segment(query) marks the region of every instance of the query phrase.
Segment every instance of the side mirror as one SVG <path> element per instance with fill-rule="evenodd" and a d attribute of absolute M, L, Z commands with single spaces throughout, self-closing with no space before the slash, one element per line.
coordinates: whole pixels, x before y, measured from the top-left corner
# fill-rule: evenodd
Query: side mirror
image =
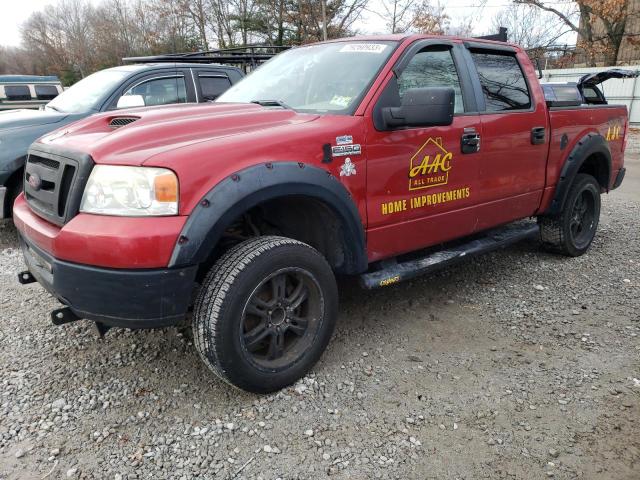
<path fill-rule="evenodd" d="M 124 95 L 119 98 L 116 109 L 140 107 L 145 107 L 145 101 L 143 95 Z"/>
<path fill-rule="evenodd" d="M 385 107 L 382 112 L 385 124 L 388 128 L 407 127 L 448 126 L 453 122 L 455 99 L 455 93 L 453 87 L 427 87 L 409 89 L 403 95 L 400 107 Z"/>

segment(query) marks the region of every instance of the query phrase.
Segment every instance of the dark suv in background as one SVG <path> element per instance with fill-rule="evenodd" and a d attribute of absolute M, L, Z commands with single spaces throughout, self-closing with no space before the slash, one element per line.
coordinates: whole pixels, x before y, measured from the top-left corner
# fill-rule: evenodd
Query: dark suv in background
<path fill-rule="evenodd" d="M 13 202 L 22 189 L 24 164 L 29 145 L 40 137 L 56 129 L 95 113 L 127 108 L 182 103 L 198 103 L 212 101 L 244 76 L 243 71 L 235 66 L 214 64 L 184 63 L 142 63 L 111 68 L 97 72 L 80 81 L 59 95 L 40 110 L 11 110 L 0 113 L 0 219 L 10 216 Z"/>

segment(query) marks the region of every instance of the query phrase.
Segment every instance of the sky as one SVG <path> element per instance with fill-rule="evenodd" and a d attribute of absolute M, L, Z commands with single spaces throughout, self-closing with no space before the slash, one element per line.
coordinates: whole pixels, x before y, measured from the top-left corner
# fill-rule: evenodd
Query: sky
<path fill-rule="evenodd" d="M 34 12 L 42 9 L 45 5 L 55 3 L 59 0 L 0 0 L 0 45 L 8 45 L 17 46 L 20 42 L 20 25 Z M 476 26 L 477 34 L 488 33 L 491 29 L 491 19 L 496 12 L 508 5 L 509 0 L 489 0 L 481 14 L 477 16 Z M 473 0 L 446 0 L 445 11 L 452 19 L 454 25 L 461 19 L 465 17 L 477 2 Z M 385 22 L 376 14 L 367 12 L 355 26 L 362 33 L 372 34 L 385 32 Z M 378 2 L 381 0 L 371 0 L 370 9 L 381 11 Z M 100 0 L 91 0 L 98 4 Z"/>
<path fill-rule="evenodd" d="M 0 16 L 0 45 L 6 45 L 17 46 L 20 42 L 20 26 L 29 16 L 32 13 L 43 8 L 48 4 L 52 3 L 52 0 L 0 0 L 0 11 L 3 13 Z"/>

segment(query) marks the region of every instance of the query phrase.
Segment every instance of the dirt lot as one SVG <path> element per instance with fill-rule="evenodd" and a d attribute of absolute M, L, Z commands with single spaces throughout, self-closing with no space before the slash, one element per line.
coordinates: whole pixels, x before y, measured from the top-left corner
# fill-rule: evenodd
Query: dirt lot
<path fill-rule="evenodd" d="M 391 478 L 476 479 L 484 478 L 639 479 L 640 465 L 640 162 L 635 152 L 628 159 L 629 174 L 623 189 L 603 198 L 603 219 L 591 252 L 576 260 L 545 253 L 534 241 L 472 260 L 443 273 L 374 292 L 362 292 L 353 281 L 341 281 L 341 314 L 336 335 L 320 363 L 307 378 L 281 393 L 261 397 L 238 392 L 216 380 L 201 364 L 188 340 L 173 329 L 158 331 L 112 331 L 100 342 L 89 321 L 54 328 L 47 315 L 57 304 L 37 285 L 19 286 L 14 277 L 22 267 L 14 229 L 6 223 L 0 227 L 0 479 L 81 478 L 93 479 L 172 478 L 334 478 L 349 479 Z"/>

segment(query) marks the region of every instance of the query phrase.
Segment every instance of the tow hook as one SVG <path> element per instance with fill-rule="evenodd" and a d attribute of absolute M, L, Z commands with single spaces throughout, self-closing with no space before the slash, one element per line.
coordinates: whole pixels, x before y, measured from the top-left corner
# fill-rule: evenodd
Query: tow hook
<path fill-rule="evenodd" d="M 68 307 L 63 307 L 65 308 L 57 309 L 51 312 L 51 320 L 54 325 L 62 325 L 76 321 L 81 319 Z"/>
<path fill-rule="evenodd" d="M 107 332 L 111 327 L 103 323 L 99 322 L 96 321 L 95 323 L 100 339 L 104 339 L 105 335 Z"/>
<path fill-rule="evenodd" d="M 50 316 L 53 324 L 58 326 L 77 321 L 83 319 L 78 316 L 68 307 L 63 308 L 57 309 L 51 312 Z M 95 325 L 100 339 L 103 339 L 106 333 L 111 327 L 100 322 L 95 321 Z"/>
<path fill-rule="evenodd" d="M 24 285 L 36 282 L 38 281 L 33 276 L 30 271 L 26 270 L 27 271 L 23 271 L 18 274 L 18 279 L 19 283 Z"/>

